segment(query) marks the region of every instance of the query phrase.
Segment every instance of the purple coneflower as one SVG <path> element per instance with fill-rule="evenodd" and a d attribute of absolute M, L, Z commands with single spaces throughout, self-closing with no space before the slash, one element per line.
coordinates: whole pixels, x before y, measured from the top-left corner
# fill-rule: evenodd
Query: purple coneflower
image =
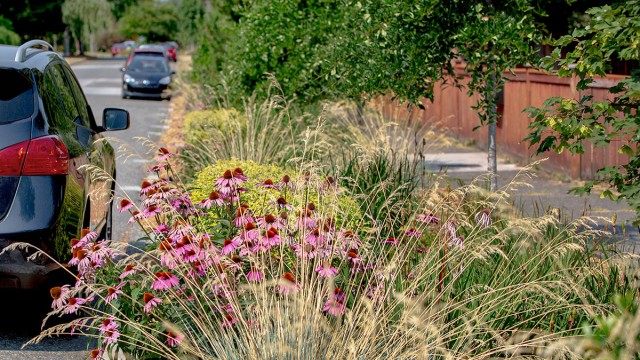
<path fill-rule="evenodd" d="M 222 327 L 230 327 L 234 325 L 238 320 L 231 314 L 227 314 L 226 313 L 225 318 L 222 323 Z"/>
<path fill-rule="evenodd" d="M 300 290 L 300 285 L 296 283 L 293 274 L 287 271 L 280 280 L 278 285 L 277 290 L 280 294 L 285 295 L 285 296 L 291 293 L 294 293 Z"/>
<path fill-rule="evenodd" d="M 346 248 L 353 249 L 357 249 L 361 246 L 361 242 L 357 234 L 355 234 L 351 231 L 342 229 L 338 232 L 337 236 L 337 240 Z"/>
<path fill-rule="evenodd" d="M 260 242 L 264 245 L 268 245 L 268 247 L 279 245 L 281 241 L 280 237 L 276 228 L 271 228 L 265 232 L 263 237 Z"/>
<path fill-rule="evenodd" d="M 119 208 L 120 213 L 122 213 L 131 209 L 134 205 L 132 202 L 127 199 L 122 199 L 120 202 L 120 210 Z"/>
<path fill-rule="evenodd" d="M 57 286 L 50 289 L 50 294 L 53 300 L 51 307 L 54 309 L 58 309 L 64 306 L 66 302 L 70 296 L 70 286 L 68 285 L 61 286 L 63 287 Z"/>
<path fill-rule="evenodd" d="M 461 236 L 460 236 L 452 238 L 449 242 L 448 245 L 453 248 L 458 248 L 462 250 L 464 250 L 465 246 L 464 242 L 464 238 Z"/>
<path fill-rule="evenodd" d="M 270 229 L 268 228 L 279 226 L 279 225 L 275 216 L 271 214 L 268 214 L 263 217 L 260 217 L 256 218 L 257 224 L 263 229 Z"/>
<path fill-rule="evenodd" d="M 215 180 L 215 186 L 219 192 L 225 194 L 229 194 L 233 192 L 243 183 L 248 179 L 243 173 L 242 168 L 236 168 L 233 172 L 230 170 L 226 170 L 223 175 L 219 178 Z"/>
<path fill-rule="evenodd" d="M 206 199 L 202 200 L 199 204 L 202 208 L 208 209 L 212 207 L 213 205 L 220 206 L 224 206 L 225 202 L 217 191 L 212 191 Z"/>
<path fill-rule="evenodd" d="M 144 180 L 141 184 L 140 196 L 149 194 L 149 192 L 153 190 L 155 193 L 156 186 L 150 182 L 146 180 Z"/>
<path fill-rule="evenodd" d="M 104 334 L 103 342 L 106 344 L 112 344 L 116 342 L 120 335 L 119 331 L 116 329 L 110 329 L 112 330 L 107 330 Z"/>
<path fill-rule="evenodd" d="M 144 217 L 147 218 L 148 218 L 163 211 L 160 209 L 162 208 L 154 204 L 152 204 L 150 205 L 144 209 Z"/>
<path fill-rule="evenodd" d="M 269 179 L 267 179 L 262 182 L 256 184 L 256 186 L 261 187 L 268 189 L 279 190 L 279 186 L 274 184 L 273 180 Z"/>
<path fill-rule="evenodd" d="M 98 329 L 99 329 L 101 334 L 104 335 L 106 331 L 110 330 L 114 330 L 118 328 L 118 324 L 119 323 L 115 322 L 115 316 L 111 316 L 106 318 L 98 325 Z"/>
<path fill-rule="evenodd" d="M 475 221 L 477 225 L 481 228 L 487 228 L 491 226 L 492 225 L 492 221 L 489 210 L 487 209 L 483 209 L 482 211 L 478 212 L 475 216 Z"/>
<path fill-rule="evenodd" d="M 175 333 L 171 331 L 167 331 L 167 344 L 172 347 L 174 347 L 181 343 L 183 341 L 184 337 L 185 336 L 180 333 Z"/>
<path fill-rule="evenodd" d="M 140 269 L 139 267 L 131 264 L 127 264 L 129 265 L 126 265 L 124 270 L 122 274 L 120 275 L 119 276 L 120 281 L 121 280 L 128 276 L 138 272 Z"/>
<path fill-rule="evenodd" d="M 162 162 L 173 156 L 173 154 L 163 147 L 160 147 L 158 151 L 158 155 L 157 160 L 158 162 Z"/>
<path fill-rule="evenodd" d="M 90 352 L 90 360 L 95 360 L 102 359 L 104 349 L 100 348 L 101 349 L 95 349 Z"/>
<path fill-rule="evenodd" d="M 445 233 L 446 236 L 447 234 L 450 238 L 454 238 L 458 235 L 456 235 L 457 232 L 456 227 L 453 221 L 447 221 L 442 226 Z"/>
<path fill-rule="evenodd" d="M 419 231 L 414 228 L 409 228 L 405 233 L 407 236 L 412 237 L 419 238 L 422 234 L 423 233 Z"/>
<path fill-rule="evenodd" d="M 276 201 L 275 203 L 270 203 L 270 205 L 274 205 L 279 210 L 292 210 L 292 206 L 288 204 L 285 198 L 283 197 L 279 197 Z"/>
<path fill-rule="evenodd" d="M 284 189 L 289 188 L 287 189 L 293 190 L 293 184 L 291 181 L 290 176 L 285 174 L 279 183 L 279 185 L 280 189 Z"/>
<path fill-rule="evenodd" d="M 264 273 L 255 267 L 251 265 L 250 271 L 246 274 L 247 281 L 252 282 L 261 282 L 264 278 Z"/>
<path fill-rule="evenodd" d="M 114 287 L 109 287 L 107 290 L 107 295 L 105 298 L 105 302 L 108 304 L 112 301 L 116 299 L 121 295 L 124 293 L 119 289 L 127 283 L 125 282 L 121 282 L 121 283 Z"/>
<path fill-rule="evenodd" d="M 346 309 L 343 303 L 345 298 L 345 295 L 339 287 L 335 287 L 334 292 L 333 298 L 328 299 L 324 306 L 323 311 L 324 311 L 334 316 L 339 316 L 344 314 Z"/>
<path fill-rule="evenodd" d="M 232 239 L 225 239 L 223 243 L 223 246 L 220 253 L 222 255 L 227 255 L 233 252 L 236 248 L 242 244 L 242 240 L 237 237 L 236 237 Z"/>
<path fill-rule="evenodd" d="M 324 278 L 331 278 L 337 275 L 338 274 L 338 270 L 332 266 L 329 262 L 326 262 L 316 267 L 315 272 L 318 273 L 318 276 Z"/>
<path fill-rule="evenodd" d="M 167 290 L 171 288 L 175 287 L 179 285 L 179 279 L 175 275 L 170 272 L 156 272 L 154 275 L 154 280 L 151 286 L 151 290 Z"/>
<path fill-rule="evenodd" d="M 244 226 L 249 222 L 255 222 L 255 220 L 251 214 L 251 211 L 248 206 L 249 205 L 243 204 L 236 210 L 236 218 L 233 220 L 234 226 L 239 227 L 239 228 Z"/>
<path fill-rule="evenodd" d="M 311 217 L 311 213 L 312 212 L 307 209 L 302 210 L 304 211 L 298 212 L 298 214 L 296 224 L 296 229 L 299 230 L 306 229 L 311 230 L 315 228 L 317 228 L 317 223 L 314 218 Z"/>
<path fill-rule="evenodd" d="M 88 301 L 88 299 L 85 299 L 76 297 L 72 297 L 68 299 L 65 310 L 64 311 L 65 314 L 75 314 L 80 308 L 80 307 Z"/>
<path fill-rule="evenodd" d="M 141 211 L 136 210 L 132 212 L 132 215 L 128 221 L 129 224 L 139 220 L 145 217 L 144 213 L 139 212 Z"/>
<path fill-rule="evenodd" d="M 430 214 L 423 213 L 418 215 L 417 214 L 416 220 L 423 223 L 428 224 L 439 224 L 440 220 L 441 219 L 437 217 L 430 213 Z"/>
<path fill-rule="evenodd" d="M 324 182 L 322 184 L 319 190 L 320 193 L 325 193 L 329 190 L 333 190 L 337 189 L 337 183 L 333 177 L 332 176 L 328 176 Z"/>
<path fill-rule="evenodd" d="M 384 242 L 384 244 L 389 245 L 390 245 L 394 246 L 399 244 L 399 240 L 395 239 L 397 238 L 389 237 L 391 238 L 387 238 Z"/>
<path fill-rule="evenodd" d="M 152 309 L 156 307 L 160 304 L 161 304 L 163 299 L 155 297 L 153 294 L 146 292 L 143 295 L 143 301 L 145 305 L 144 305 L 143 309 L 146 314 L 150 313 Z"/>

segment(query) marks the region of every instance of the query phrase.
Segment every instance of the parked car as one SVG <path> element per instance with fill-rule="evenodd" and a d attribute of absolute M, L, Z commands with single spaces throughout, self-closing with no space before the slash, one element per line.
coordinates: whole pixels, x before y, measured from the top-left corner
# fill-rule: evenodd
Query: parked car
<path fill-rule="evenodd" d="M 122 98 L 135 97 L 165 99 L 170 99 L 171 95 L 169 86 L 172 79 L 172 75 L 176 73 L 170 69 L 169 64 L 164 56 L 159 56 L 155 53 L 151 53 L 137 52 L 137 50 L 130 58 L 131 60 L 121 69 L 123 73 L 122 84 Z"/>
<path fill-rule="evenodd" d="M 133 60 L 137 56 L 144 55 L 151 56 L 155 56 L 165 58 L 168 62 L 168 57 L 164 49 L 160 47 L 149 47 L 144 45 L 131 51 L 125 63 L 126 68 Z"/>
<path fill-rule="evenodd" d="M 45 41 L 33 40 L 18 46 L 0 45 L 0 77 L 7 86 L 0 87 L 0 251 L 15 242 L 26 242 L 36 246 L 58 261 L 64 263 L 70 258 L 70 238 L 81 238 L 82 229 L 89 228 L 107 238 L 111 237 L 112 194 L 116 172 L 114 149 L 102 136 L 102 132 L 129 128 L 129 112 L 111 107 L 104 110 L 101 124 L 97 123 L 74 73 L 62 57 Z M 0 289 L 33 289 L 45 286 L 54 273 L 63 271 L 46 257 L 29 258 L 31 251 L 16 249 L 0 254 Z M 90 174 L 98 170 L 110 176 L 95 177 Z"/>
<path fill-rule="evenodd" d="M 126 51 L 135 49 L 136 47 L 136 42 L 132 40 L 129 40 L 121 43 L 116 43 L 112 45 L 111 50 L 112 56 L 116 57 L 115 56 L 120 54 Z"/>
<path fill-rule="evenodd" d="M 164 47 L 166 52 L 171 60 L 174 62 L 178 61 L 177 60 L 177 53 L 178 47 L 176 43 L 174 42 L 165 42 L 160 44 L 160 45 Z"/>

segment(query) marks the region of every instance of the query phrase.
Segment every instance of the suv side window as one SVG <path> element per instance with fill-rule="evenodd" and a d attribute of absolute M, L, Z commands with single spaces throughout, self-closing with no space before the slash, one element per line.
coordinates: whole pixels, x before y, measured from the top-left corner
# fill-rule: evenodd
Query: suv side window
<path fill-rule="evenodd" d="M 92 119 L 91 114 L 89 114 L 89 108 L 87 103 L 83 92 L 75 77 L 67 67 L 64 68 L 65 77 L 70 88 L 73 93 L 78 112 L 82 119 L 83 126 L 91 128 L 90 123 Z"/>
<path fill-rule="evenodd" d="M 38 76 L 38 91 L 42 99 L 46 115 L 50 126 L 54 129 L 56 133 L 61 133 L 70 132 L 72 124 L 67 120 L 60 94 L 50 67 L 47 68 L 42 77 Z"/>
<path fill-rule="evenodd" d="M 70 82 L 65 75 L 65 71 L 63 67 L 60 63 L 56 63 L 49 66 L 60 94 L 66 115 L 66 120 L 75 124 L 75 136 L 79 143 L 86 147 L 89 145 L 91 134 L 89 130 L 89 120 L 86 108 L 86 102 L 82 112 L 79 106 L 72 90 Z"/>

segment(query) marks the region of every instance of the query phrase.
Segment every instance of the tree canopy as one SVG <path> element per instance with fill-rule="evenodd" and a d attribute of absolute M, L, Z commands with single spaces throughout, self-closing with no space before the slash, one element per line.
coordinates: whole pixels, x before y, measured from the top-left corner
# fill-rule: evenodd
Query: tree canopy
<path fill-rule="evenodd" d="M 125 36 L 131 38 L 136 38 L 142 36 L 149 41 L 163 41 L 176 39 L 178 32 L 178 14 L 175 4 L 171 2 L 159 2 L 146 0 L 128 7 L 124 14 L 120 20 L 120 32 Z"/>
<path fill-rule="evenodd" d="M 528 108 L 532 121 L 531 132 L 527 138 L 537 149 L 538 154 L 552 149 L 560 153 L 566 150 L 576 154 L 584 153 L 586 141 L 598 146 L 616 146 L 619 153 L 628 155 L 628 162 L 620 166 L 610 166 L 597 170 L 598 180 L 587 182 L 584 186 L 573 189 L 576 194 L 590 193 L 595 184 L 605 184 L 609 186 L 601 195 L 616 200 L 625 200 L 640 214 L 640 149 L 638 145 L 640 138 L 640 115 L 638 109 L 640 102 L 640 69 L 635 69 L 629 78 L 624 79 L 609 89 L 610 99 L 595 101 L 588 90 L 591 83 L 608 72 L 612 59 L 640 61 L 640 1 L 630 0 L 591 9 L 587 13 L 590 17 L 589 24 L 555 41 L 557 47 L 551 56 L 544 59 L 542 67 L 554 72 L 563 77 L 575 76 L 579 79 L 576 88 L 584 93 L 580 99 L 554 97 L 547 100 L 542 108 Z M 562 57 L 563 49 L 567 54 Z"/>

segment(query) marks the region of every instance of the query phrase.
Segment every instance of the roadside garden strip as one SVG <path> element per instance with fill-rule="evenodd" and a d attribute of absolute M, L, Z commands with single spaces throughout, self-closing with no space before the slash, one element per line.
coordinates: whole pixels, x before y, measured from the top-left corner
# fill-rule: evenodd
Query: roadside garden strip
<path fill-rule="evenodd" d="M 626 306 L 635 295 L 633 255 L 616 253 L 615 249 L 591 246 L 590 239 L 600 233 L 591 230 L 588 219 L 566 222 L 554 212 L 533 217 L 514 216 L 508 201 L 509 189 L 489 195 L 475 184 L 453 188 L 418 167 L 420 156 L 407 156 L 423 151 L 421 138 L 430 131 L 413 124 L 376 121 L 374 108 L 363 119 L 343 117 L 350 112 L 330 112 L 319 117 L 292 114 L 291 104 L 278 97 L 248 101 L 243 111 L 203 106 L 202 92 L 181 88 L 182 95 L 173 98 L 169 129 L 156 158 L 156 180 L 144 181 L 139 199 L 120 199 L 119 211 L 131 213 L 131 226 L 140 226 L 153 242 L 139 254 L 125 255 L 126 250 L 87 231 L 82 239 L 71 240 L 74 251 L 72 263 L 81 273 L 77 284 L 55 289 L 52 315 L 67 313 L 83 314 L 71 323 L 44 331 L 42 336 L 73 331 L 99 338 L 95 358 L 117 346 L 138 357 L 259 358 L 294 357 L 307 359 L 364 357 L 373 359 L 419 357 L 479 358 L 525 352 L 534 357 L 586 355 L 596 347 L 600 352 L 614 351 L 615 346 L 634 347 L 618 334 L 605 334 L 610 342 L 598 343 L 595 336 L 582 336 L 581 323 L 605 324 L 609 315 L 626 324 L 638 317 L 634 307 Z M 212 121 L 193 120 L 192 109 Z"/>

